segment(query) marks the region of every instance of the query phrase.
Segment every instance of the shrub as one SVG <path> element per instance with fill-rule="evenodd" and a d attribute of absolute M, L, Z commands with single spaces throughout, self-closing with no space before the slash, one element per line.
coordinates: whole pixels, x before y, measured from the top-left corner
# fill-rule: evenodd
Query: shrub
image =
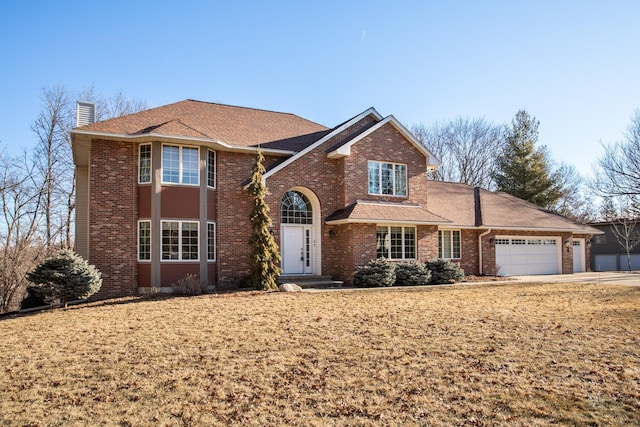
<path fill-rule="evenodd" d="M 431 271 L 431 279 L 430 284 L 445 284 L 459 282 L 464 279 L 464 272 L 458 263 L 452 262 L 448 260 L 440 259 L 435 259 L 429 261 L 425 264 L 426 268 Z"/>
<path fill-rule="evenodd" d="M 101 274 L 96 268 L 74 252 L 70 250 L 62 250 L 56 255 L 47 259 L 36 267 L 32 272 L 28 273 L 27 278 L 44 292 L 49 290 L 53 296 L 60 299 L 65 308 L 69 299 L 86 298 L 96 293 L 100 288 L 102 283 Z"/>
<path fill-rule="evenodd" d="M 173 286 L 174 290 L 177 294 L 193 296 L 202 294 L 206 292 L 205 286 L 200 280 L 198 275 L 188 273 Z"/>
<path fill-rule="evenodd" d="M 22 300 L 20 305 L 20 309 L 26 309 L 47 306 L 53 303 L 55 298 L 53 298 L 51 290 L 43 288 L 36 286 L 27 286 L 27 293 L 26 297 Z"/>
<path fill-rule="evenodd" d="M 430 284 L 429 283 L 431 276 L 431 272 L 426 268 L 424 264 L 416 262 L 409 263 L 400 263 L 396 265 L 395 270 L 396 277 L 395 286 L 417 286 Z"/>
<path fill-rule="evenodd" d="M 396 279 L 395 272 L 395 266 L 389 263 L 386 258 L 377 258 L 379 259 L 372 260 L 364 266 L 359 266 L 354 273 L 354 285 L 361 287 L 387 287 L 392 286 Z"/>

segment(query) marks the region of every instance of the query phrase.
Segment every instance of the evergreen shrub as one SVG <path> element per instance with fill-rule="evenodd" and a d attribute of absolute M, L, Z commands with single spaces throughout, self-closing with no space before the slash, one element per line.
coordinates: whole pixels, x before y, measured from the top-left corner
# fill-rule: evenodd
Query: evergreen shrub
<path fill-rule="evenodd" d="M 396 279 L 395 272 L 395 266 L 389 263 L 386 258 L 378 258 L 369 262 L 364 266 L 359 266 L 354 273 L 353 280 L 355 286 L 362 287 L 389 287 L 393 285 Z"/>
<path fill-rule="evenodd" d="M 395 269 L 396 279 L 395 286 L 417 286 L 430 284 L 429 283 L 431 276 L 431 272 L 426 268 L 424 264 L 417 262 L 412 262 L 408 263 L 402 263 L 396 264 Z"/>
<path fill-rule="evenodd" d="M 430 284 L 446 284 L 459 282 L 464 280 L 464 272 L 458 263 L 443 259 L 434 259 L 427 262 L 425 266 L 431 273 L 431 277 Z"/>

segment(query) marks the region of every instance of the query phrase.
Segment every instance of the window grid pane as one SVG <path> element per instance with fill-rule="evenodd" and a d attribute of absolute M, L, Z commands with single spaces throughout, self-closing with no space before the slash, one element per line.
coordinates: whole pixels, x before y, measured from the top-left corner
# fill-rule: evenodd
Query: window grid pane
<path fill-rule="evenodd" d="M 452 234 L 452 258 L 457 259 L 461 258 L 461 254 L 460 247 L 461 249 L 460 240 L 460 231 L 453 231 Z"/>
<path fill-rule="evenodd" d="M 381 168 L 382 194 L 387 195 L 393 195 L 394 186 L 394 182 L 393 165 L 386 163 L 382 163 Z"/>
<path fill-rule="evenodd" d="M 402 259 L 403 255 L 402 250 L 403 250 L 402 239 L 403 235 L 402 231 L 402 227 L 391 227 L 390 236 L 390 255 L 391 253 L 390 259 Z"/>
<path fill-rule="evenodd" d="M 179 222 L 162 222 L 162 260 L 177 260 L 179 253 Z"/>
<path fill-rule="evenodd" d="M 405 248 L 404 257 L 406 259 L 416 259 L 415 248 L 415 229 L 411 227 L 405 227 L 404 230 L 404 250 Z"/>
<path fill-rule="evenodd" d="M 196 148 L 182 147 L 182 183 L 187 184 L 198 184 L 198 172 L 199 168 L 198 149 Z"/>
<path fill-rule="evenodd" d="M 182 222 L 182 234 L 181 232 L 182 239 L 182 260 L 198 260 L 198 222 Z"/>
<path fill-rule="evenodd" d="M 395 165 L 395 194 L 401 196 L 406 196 L 407 192 L 406 177 L 406 165 Z"/>
<path fill-rule="evenodd" d="M 215 223 L 207 223 L 207 260 L 215 260 Z"/>
<path fill-rule="evenodd" d="M 377 227 L 376 232 L 376 246 L 377 258 L 385 257 L 383 258 L 389 258 L 388 239 L 387 240 L 388 234 L 388 227 Z"/>
<path fill-rule="evenodd" d="M 151 182 L 151 145 L 147 144 L 140 146 L 139 167 L 139 183 L 147 183 Z"/>
<path fill-rule="evenodd" d="M 368 173 L 369 191 L 368 189 L 369 194 L 380 194 L 380 165 L 378 162 L 368 161 Z"/>
<path fill-rule="evenodd" d="M 179 183 L 179 147 L 173 146 L 163 146 L 162 151 L 162 177 L 163 182 L 172 183 Z"/>
<path fill-rule="evenodd" d="M 139 224 L 139 241 L 138 256 L 139 260 L 151 260 L 151 225 L 150 221 L 140 221 Z"/>
<path fill-rule="evenodd" d="M 210 150 L 208 151 L 207 164 L 207 185 L 210 187 L 215 187 L 215 152 Z"/>
<path fill-rule="evenodd" d="M 281 202 L 281 222 L 284 224 L 312 224 L 312 208 L 309 199 L 301 193 L 296 191 L 289 191 L 285 193 Z"/>

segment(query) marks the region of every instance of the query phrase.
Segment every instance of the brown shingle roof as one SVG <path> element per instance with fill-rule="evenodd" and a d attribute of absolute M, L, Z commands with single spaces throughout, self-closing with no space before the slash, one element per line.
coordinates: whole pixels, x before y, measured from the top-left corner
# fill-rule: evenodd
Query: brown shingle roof
<path fill-rule="evenodd" d="M 326 218 L 326 222 L 341 222 L 374 223 L 389 222 L 402 223 L 425 224 L 448 224 L 449 221 L 431 212 L 416 204 L 409 204 L 358 200 L 348 206 L 333 213 Z"/>
<path fill-rule="evenodd" d="M 569 219 L 553 213 L 509 194 L 478 189 L 477 194 L 475 188 L 465 184 L 439 181 L 429 181 L 427 203 L 430 210 L 436 214 L 451 220 L 456 226 L 463 227 L 481 226 L 485 228 L 503 229 L 542 230 L 551 230 L 590 234 L 597 233 L 592 227 L 575 222 Z M 479 211 L 476 210 L 477 197 L 479 197 Z"/>
<path fill-rule="evenodd" d="M 115 134 L 128 136 L 154 134 L 183 137 L 202 138 L 221 141 L 230 145 L 248 147 L 263 144 L 275 149 L 298 151 L 322 137 L 330 129 L 321 125 L 292 114 L 240 107 L 190 100 L 183 101 L 108 120 L 77 128 L 80 131 Z"/>

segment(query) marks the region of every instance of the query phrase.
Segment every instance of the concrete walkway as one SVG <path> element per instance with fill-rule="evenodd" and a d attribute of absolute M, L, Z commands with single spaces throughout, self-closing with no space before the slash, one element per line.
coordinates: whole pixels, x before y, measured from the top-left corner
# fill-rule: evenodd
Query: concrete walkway
<path fill-rule="evenodd" d="M 632 272 L 590 272 L 569 274 L 551 275 L 519 276 L 514 276 L 518 281 L 555 283 L 569 283 L 573 282 L 592 283 L 606 283 L 626 285 L 640 286 L 640 271 L 634 271 Z"/>

